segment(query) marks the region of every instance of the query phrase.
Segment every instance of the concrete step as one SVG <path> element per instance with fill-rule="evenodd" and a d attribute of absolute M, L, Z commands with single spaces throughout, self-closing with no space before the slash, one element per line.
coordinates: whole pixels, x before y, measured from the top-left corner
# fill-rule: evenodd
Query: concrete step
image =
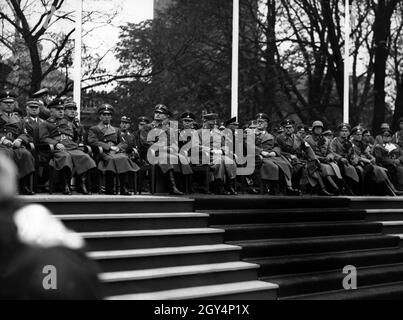
<path fill-rule="evenodd" d="M 207 213 L 210 215 L 209 222 L 212 225 L 225 225 L 265 223 L 287 223 L 310 222 L 341 221 L 358 221 L 365 220 L 366 214 L 364 210 L 350 210 L 347 208 L 288 208 L 284 209 L 243 209 L 221 210 L 211 210 L 197 211 Z"/>
<path fill-rule="evenodd" d="M 360 250 L 382 248 L 394 248 L 398 246 L 400 241 L 399 237 L 390 236 L 379 234 L 361 234 L 363 235 L 327 237 L 300 238 L 292 239 L 270 239 L 254 240 L 232 241 L 226 243 L 243 247 L 242 258 L 250 258 L 284 256 L 288 255 L 305 254 L 322 253 L 352 250 Z"/>
<path fill-rule="evenodd" d="M 107 299 L 112 300 L 194 300 L 198 299 L 209 300 L 276 300 L 278 286 L 276 285 L 261 281 L 248 281 L 244 282 L 236 282 L 223 284 L 202 286 L 179 289 L 167 290 L 159 291 L 148 293 L 131 294 L 118 296 L 112 296 Z"/>
<path fill-rule="evenodd" d="M 403 221 L 385 221 L 381 222 L 383 226 L 383 230 L 382 228 L 384 234 L 391 234 L 396 235 L 403 234 Z"/>
<path fill-rule="evenodd" d="M 223 236 L 224 230 L 209 228 L 190 228 L 188 229 L 172 229 L 150 230 L 117 231 L 107 232 L 95 232 L 81 233 L 81 234 L 87 243 L 89 250 L 94 251 L 116 250 L 139 249 L 144 249 L 164 247 L 171 247 L 182 246 L 185 244 L 190 246 L 199 245 L 219 244 L 223 242 Z"/>
<path fill-rule="evenodd" d="M 303 223 L 255 224 L 221 225 L 212 225 L 211 227 L 225 230 L 224 241 L 242 240 L 265 239 L 272 238 L 289 238 L 329 236 L 338 235 L 344 235 L 365 234 L 376 233 L 380 234 L 382 231 L 382 224 L 373 222 L 352 222 L 349 221 L 345 222 L 307 222 Z"/>
<path fill-rule="evenodd" d="M 21 201 L 26 202 L 43 204 L 55 214 L 70 214 L 75 212 L 79 208 L 80 212 L 87 214 L 112 213 L 139 213 L 168 212 L 194 212 L 194 200 L 185 197 L 143 196 L 112 196 L 102 195 L 80 196 L 39 195 L 35 196 L 30 196 L 20 197 Z"/>
<path fill-rule="evenodd" d="M 349 202 L 348 206 L 352 209 L 386 209 L 384 208 L 393 209 L 399 209 L 403 208 L 403 196 L 396 197 L 392 197 L 382 196 L 380 197 L 366 196 L 364 197 L 349 197 Z"/>
<path fill-rule="evenodd" d="M 403 249 L 399 247 L 388 249 L 378 249 L 364 250 L 346 251 L 309 254 L 301 254 L 276 257 L 267 257 L 255 259 L 245 259 L 246 262 L 255 263 L 260 265 L 259 273 L 259 277 L 287 275 L 299 273 L 300 274 L 307 273 L 324 272 L 337 269 L 342 269 L 348 265 L 353 265 L 358 268 L 385 264 L 385 262 L 391 264 L 398 264 L 403 263 Z"/>
<path fill-rule="evenodd" d="M 366 212 L 366 219 L 369 221 L 402 221 L 403 219 L 403 209 L 367 209 Z"/>
<path fill-rule="evenodd" d="M 97 262 L 103 272 L 119 271 L 169 267 L 192 265 L 218 263 L 234 261 L 239 261 L 241 248 L 237 246 L 231 246 L 223 244 L 215 244 L 217 245 L 191 246 L 164 248 L 129 250 L 91 252 L 87 253 L 89 257 Z"/>
<path fill-rule="evenodd" d="M 199 286 L 256 280 L 258 265 L 242 262 L 227 262 L 225 263 L 209 264 L 150 269 L 104 273 L 100 273 L 100 279 L 105 285 L 105 291 L 106 295 L 120 295 L 129 293 L 140 293 L 175 289 Z"/>
<path fill-rule="evenodd" d="M 343 272 L 343 268 L 326 272 L 321 272 L 306 274 L 301 274 L 277 277 L 265 277 L 260 279 L 268 282 L 278 284 L 279 286 L 278 294 L 280 298 L 305 294 L 311 294 L 317 292 L 326 292 L 339 290 L 343 290 L 343 281 L 346 276 Z M 357 288 L 376 285 L 387 283 L 399 282 L 403 281 L 403 264 L 393 264 L 389 265 L 381 265 L 362 268 L 357 268 Z"/>
<path fill-rule="evenodd" d="M 342 290 L 326 292 L 322 292 L 313 294 L 287 297 L 283 300 L 395 300 L 399 300 L 403 299 L 403 282 L 398 282 L 396 283 L 387 283 L 379 285 L 364 287 L 359 287 L 358 290 Z"/>
<path fill-rule="evenodd" d="M 147 213 L 125 214 L 76 214 L 62 215 L 56 216 L 70 229 L 79 232 L 114 231 L 140 230 L 161 229 L 166 229 L 173 228 L 177 229 L 190 228 L 207 228 L 208 214 L 188 212 L 190 213 L 184 213 Z"/>

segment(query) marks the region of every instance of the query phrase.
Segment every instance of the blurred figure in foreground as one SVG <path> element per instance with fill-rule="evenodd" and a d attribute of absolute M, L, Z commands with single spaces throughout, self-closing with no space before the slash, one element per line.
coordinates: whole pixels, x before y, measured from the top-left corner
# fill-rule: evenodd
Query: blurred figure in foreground
<path fill-rule="evenodd" d="M 10 299 L 17 300 L 92 300 L 101 299 L 101 289 L 97 274 L 97 269 L 93 263 L 87 259 L 83 251 L 84 243 L 79 235 L 66 229 L 62 223 L 57 219 L 44 207 L 40 205 L 27 205 L 21 202 L 15 197 L 17 189 L 16 178 L 16 169 L 13 163 L 6 157 L 0 154 L 0 274 L 0 300 Z"/>

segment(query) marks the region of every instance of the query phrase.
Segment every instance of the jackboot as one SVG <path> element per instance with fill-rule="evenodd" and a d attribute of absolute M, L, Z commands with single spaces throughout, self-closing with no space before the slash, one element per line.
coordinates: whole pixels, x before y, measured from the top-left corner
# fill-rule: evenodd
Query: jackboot
<path fill-rule="evenodd" d="M 130 196 L 131 195 L 129 191 L 127 186 L 128 184 L 128 174 L 126 173 L 124 173 L 119 175 L 120 183 L 120 195 L 126 196 Z"/>
<path fill-rule="evenodd" d="M 169 191 L 171 195 L 185 195 L 177 188 L 175 179 L 174 172 L 175 171 L 171 170 L 167 172 L 168 182 Z"/>
<path fill-rule="evenodd" d="M 88 171 L 80 176 L 80 190 L 83 195 L 89 195 L 90 193 L 87 188 L 87 185 L 86 185 L 88 178 Z"/>
<path fill-rule="evenodd" d="M 114 184 L 115 184 L 114 177 L 115 174 L 112 172 L 106 172 L 105 177 L 105 194 L 108 195 L 116 195 Z"/>

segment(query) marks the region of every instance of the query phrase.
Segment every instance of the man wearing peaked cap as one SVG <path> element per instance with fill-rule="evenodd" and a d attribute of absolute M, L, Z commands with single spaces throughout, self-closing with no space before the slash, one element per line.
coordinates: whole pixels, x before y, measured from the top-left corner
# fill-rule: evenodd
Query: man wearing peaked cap
<path fill-rule="evenodd" d="M 41 103 L 40 111 L 39 116 L 40 118 L 45 120 L 50 117 L 50 112 L 47 106 L 51 100 L 49 94 L 49 90 L 48 88 L 44 88 L 34 93 L 31 97 L 32 99 L 37 100 Z"/>
<path fill-rule="evenodd" d="M 200 150 L 202 154 L 202 159 L 209 158 L 209 165 L 213 173 L 211 181 L 214 185 L 216 194 L 229 195 L 237 195 L 235 184 L 237 169 L 237 165 L 234 159 L 233 151 L 229 150 L 225 144 L 226 139 L 223 139 L 222 131 L 219 130 L 218 117 L 218 113 L 207 113 L 202 116 L 203 123 L 202 128 L 198 130 L 199 140 L 201 145 Z M 222 141 L 221 145 L 217 145 L 214 141 Z"/>
<path fill-rule="evenodd" d="M 147 161 L 158 166 L 166 177 L 168 184 L 169 192 L 174 195 L 183 195 L 183 193 L 178 189 L 175 178 L 175 173 L 186 175 L 191 175 L 193 172 L 190 165 L 183 156 L 178 153 L 176 141 L 171 141 L 171 137 L 174 137 L 178 135 L 178 131 L 171 127 L 170 118 L 172 114 L 169 110 L 167 106 L 160 104 L 154 108 L 154 121 L 147 125 L 140 131 L 139 144 L 140 154 L 147 154 Z M 153 134 L 153 140 L 148 139 L 150 132 Z M 154 147 L 159 150 L 154 151 L 154 149 L 149 150 Z"/>
<path fill-rule="evenodd" d="M 86 144 L 86 133 L 84 127 L 81 125 L 79 120 L 77 116 L 77 109 L 78 111 L 77 105 L 74 101 L 74 100 L 70 98 L 71 99 L 64 100 L 64 104 L 65 116 L 66 120 L 70 123 L 73 128 L 74 132 L 74 137 L 73 139 L 76 143 L 81 144 Z"/>
<path fill-rule="evenodd" d="M 396 144 L 392 142 L 392 133 L 391 129 L 385 129 L 382 135 L 382 142 L 380 145 L 379 143 L 374 146 L 373 154 L 377 161 L 377 163 L 381 165 L 388 170 L 389 174 L 394 185 L 399 191 L 403 190 L 403 162 L 402 149 Z"/>
<path fill-rule="evenodd" d="M 65 105 L 63 100 L 59 99 L 54 99 L 49 105 L 49 109 L 51 114 L 49 118 L 39 125 L 39 138 L 41 143 L 54 146 L 53 150 L 47 153 L 50 161 L 50 166 L 59 172 L 63 185 L 62 192 L 66 195 L 72 195 L 70 183 L 73 172 L 77 173 L 80 183 L 80 192 L 86 195 L 90 194 L 87 188 L 87 178 L 91 171 L 97 167 L 94 160 L 86 153 L 79 149 L 79 143 L 74 126 L 69 117 L 65 117 Z M 70 110 L 67 113 L 75 117 L 75 113 Z M 74 109 L 74 104 L 69 107 Z"/>
<path fill-rule="evenodd" d="M 342 123 L 337 126 L 338 133 L 338 137 L 335 137 L 331 143 L 331 149 L 334 155 L 334 159 L 338 164 L 340 168 L 342 173 L 343 179 L 347 184 L 345 187 L 348 194 L 352 195 L 351 188 L 358 192 L 360 179 L 357 172 L 352 164 L 356 159 L 353 145 L 349 139 L 351 131 L 351 126 L 347 123 Z"/>
<path fill-rule="evenodd" d="M 295 121 L 291 119 L 287 119 L 281 124 L 284 126 L 285 132 L 277 136 L 277 142 L 282 151 L 282 155 L 291 163 L 293 169 L 292 172 L 292 176 L 293 186 L 287 188 L 287 194 L 292 195 L 299 195 L 302 193 L 299 189 L 300 185 L 310 183 L 312 187 L 317 185 L 316 168 L 310 165 L 317 159 L 310 145 L 303 139 L 295 133 Z"/>
<path fill-rule="evenodd" d="M 99 162 L 98 169 L 106 175 L 106 194 L 111 195 L 115 194 L 114 187 L 115 176 L 119 176 L 120 184 L 120 194 L 126 196 L 130 195 L 129 188 L 129 175 L 140 170 L 137 164 L 130 159 L 126 153 L 129 146 L 127 142 L 122 140 L 121 130 L 112 126 L 111 123 L 112 117 L 114 113 L 114 108 L 108 104 L 103 104 L 98 109 L 98 111 L 100 122 L 97 126 L 94 126 L 89 129 L 88 142 L 93 148 L 101 148 L 103 152 L 99 157 Z"/>
<path fill-rule="evenodd" d="M 25 148 L 29 143 L 29 138 L 24 129 L 24 123 L 20 116 L 15 113 L 16 95 L 10 91 L 0 92 L 0 153 L 4 154 L 10 158 L 13 159 L 18 168 L 18 172 L 20 181 L 20 193 L 32 196 L 33 192 L 31 189 L 30 182 L 31 175 L 35 172 L 35 163 L 34 158 L 30 152 Z"/>
<path fill-rule="evenodd" d="M 42 104 L 37 100 L 30 100 L 26 102 L 26 110 L 27 114 L 25 118 L 24 119 L 25 130 L 28 136 L 29 136 L 30 142 L 35 144 L 36 146 L 39 145 L 39 125 L 45 121 L 39 117 L 40 109 L 40 108 Z"/>
<path fill-rule="evenodd" d="M 182 124 L 182 128 L 185 129 L 194 129 L 195 127 L 195 122 L 196 116 L 192 113 L 188 111 L 182 114 L 180 118 Z"/>
<path fill-rule="evenodd" d="M 315 121 L 312 125 L 312 134 L 305 138 L 306 142 L 310 145 L 316 156 L 318 160 L 317 164 L 319 169 L 317 173 L 318 182 L 320 187 L 319 192 L 320 195 L 331 196 L 333 194 L 327 190 L 322 180 L 326 180 L 336 194 L 340 194 L 340 190 L 337 182 L 342 179 L 340 168 L 334 160 L 334 156 L 331 149 L 331 140 L 325 137 L 323 132 L 324 128 L 324 125 L 322 121 Z"/>
<path fill-rule="evenodd" d="M 281 150 L 276 143 L 276 140 L 274 136 L 268 132 L 269 117 L 265 113 L 256 114 L 256 121 L 257 123 L 255 144 L 256 156 L 256 173 L 259 172 L 264 188 L 262 191 L 271 195 L 275 195 L 281 181 L 284 177 L 285 182 L 291 189 L 292 185 L 291 181 L 292 175 L 292 168 L 289 162 L 285 158 L 281 157 Z"/>

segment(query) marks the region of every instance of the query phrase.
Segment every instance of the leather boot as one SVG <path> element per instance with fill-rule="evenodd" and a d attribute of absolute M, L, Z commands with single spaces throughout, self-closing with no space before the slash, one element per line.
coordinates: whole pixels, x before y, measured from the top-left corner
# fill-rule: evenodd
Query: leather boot
<path fill-rule="evenodd" d="M 231 179 L 230 181 L 229 179 L 228 190 L 231 195 L 238 195 L 238 192 L 236 190 L 236 179 Z"/>
<path fill-rule="evenodd" d="M 87 185 L 86 185 L 88 177 L 88 171 L 80 176 L 80 189 L 82 194 L 85 195 L 89 195 L 90 193 L 87 188 Z"/>
<path fill-rule="evenodd" d="M 128 181 L 127 177 L 127 173 L 124 173 L 119 175 L 120 183 L 120 195 L 127 196 L 131 195 L 127 187 Z"/>
<path fill-rule="evenodd" d="M 114 173 L 112 172 L 106 172 L 105 177 L 105 194 L 108 195 L 115 195 L 114 180 Z"/>
<path fill-rule="evenodd" d="M 171 195 L 183 195 L 183 193 L 177 188 L 174 174 L 173 170 L 169 170 L 167 174 L 168 178 L 168 182 L 169 190 Z"/>
<path fill-rule="evenodd" d="M 31 190 L 30 185 L 30 175 L 29 175 L 21 179 L 20 180 L 20 190 L 21 195 L 27 195 L 31 196 L 36 194 Z"/>
<path fill-rule="evenodd" d="M 66 170 L 62 170 L 62 176 L 63 184 L 62 193 L 65 195 L 72 195 L 71 188 L 70 190 L 71 173 L 69 169 L 64 169 Z"/>

